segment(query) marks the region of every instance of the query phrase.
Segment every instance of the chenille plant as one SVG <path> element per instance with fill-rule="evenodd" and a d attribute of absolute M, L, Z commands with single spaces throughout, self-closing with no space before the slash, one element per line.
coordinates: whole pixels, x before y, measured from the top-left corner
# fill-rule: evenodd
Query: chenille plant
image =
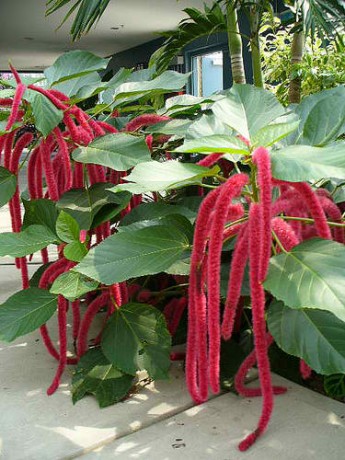
<path fill-rule="evenodd" d="M 242 317 L 251 325 L 254 347 L 230 376 L 238 393 L 246 397 L 262 396 L 262 411 L 256 429 L 240 443 L 239 450 L 247 450 L 267 428 L 273 409 L 275 395 L 283 394 L 287 388 L 272 385 L 268 350 L 274 342 L 283 351 L 299 359 L 302 378 L 309 379 L 313 371 L 326 375 L 345 373 L 345 309 L 344 220 L 339 204 L 344 201 L 345 161 L 344 151 L 345 87 L 340 87 L 313 95 L 291 109 L 284 108 L 270 92 L 248 85 L 234 85 L 231 89 L 203 100 L 188 95 L 169 97 L 163 106 L 155 110 L 150 103 L 157 95 L 180 91 L 188 77 L 168 71 L 155 78 L 150 70 L 135 72 L 122 69 L 108 82 L 101 82 L 98 73 L 108 62 L 83 51 L 64 54 L 45 74 L 44 82 L 24 82 L 12 67 L 14 77 L 0 95 L 1 131 L 0 205 L 9 204 L 13 232 L 0 234 L 0 256 L 13 256 L 22 274 L 23 288 L 0 306 L 0 338 L 8 342 L 39 328 L 46 349 L 58 363 L 48 394 L 56 392 L 66 365 L 77 365 L 71 385 L 74 403 L 89 393 L 94 394 L 102 407 L 118 401 L 131 392 L 138 370 L 145 369 L 151 379 L 167 378 L 170 361 L 185 357 L 171 351 L 171 343 L 186 342 L 186 378 L 188 390 L 197 404 L 207 400 L 209 392 L 220 393 L 224 371 L 221 354 L 226 342 L 240 346 Z M 43 266 L 29 280 L 28 257 L 39 251 Z M 57 313 L 59 347 L 52 339 L 46 322 Z M 259 371 L 259 386 L 247 389 L 246 376 L 254 365 Z M 18 175 L 26 165 L 28 190 L 20 194 Z M 98 95 L 97 105 L 84 112 L 79 103 Z M 72 74 L 70 64 L 77 52 L 79 68 Z M 68 334 L 67 322 L 72 321 L 71 338 Z"/>

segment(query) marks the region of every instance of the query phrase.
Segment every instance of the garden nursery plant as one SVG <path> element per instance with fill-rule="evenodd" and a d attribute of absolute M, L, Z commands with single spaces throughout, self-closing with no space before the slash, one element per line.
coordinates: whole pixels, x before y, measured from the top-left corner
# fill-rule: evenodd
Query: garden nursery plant
<path fill-rule="evenodd" d="M 154 68 L 138 71 L 122 69 L 105 83 L 99 75 L 109 61 L 84 51 L 72 51 L 61 56 L 39 79 L 22 78 L 12 66 L 13 79 L 4 81 L 0 95 L 0 204 L 9 206 L 13 231 L 0 234 L 0 257 L 13 257 L 22 277 L 22 289 L 0 305 L 0 340 L 10 342 L 39 328 L 44 346 L 58 365 L 47 394 L 54 394 L 67 365 L 76 365 L 72 380 L 73 403 L 93 393 L 102 408 L 121 400 L 133 391 L 138 370 L 146 370 L 150 379 L 167 379 L 171 359 L 185 358 L 171 350 L 171 344 L 186 342 L 186 380 L 188 389 L 196 404 L 207 400 L 209 391 L 219 394 L 224 375 L 233 379 L 236 392 L 247 397 L 262 396 L 262 411 L 256 429 L 240 443 L 239 450 L 246 450 L 266 430 L 273 409 L 274 397 L 287 391 L 271 383 L 269 349 L 274 342 L 285 353 L 298 358 L 301 375 L 307 380 L 313 371 L 323 375 L 345 374 L 345 273 L 344 220 L 340 205 L 344 200 L 345 168 L 345 87 L 341 86 L 303 98 L 302 102 L 285 109 L 269 91 L 242 83 L 206 98 L 183 95 L 170 96 L 183 88 L 189 76 L 170 71 L 155 75 Z M 247 372 L 257 365 L 260 380 L 257 388 L 245 387 Z M 42 260 L 37 271 L 29 278 L 28 263 L 36 252 Z M 49 330 L 56 315 L 58 342 L 53 342 Z M 244 347 L 242 342 L 249 330 L 251 334 Z M 19 182 L 26 175 L 27 189 Z"/>

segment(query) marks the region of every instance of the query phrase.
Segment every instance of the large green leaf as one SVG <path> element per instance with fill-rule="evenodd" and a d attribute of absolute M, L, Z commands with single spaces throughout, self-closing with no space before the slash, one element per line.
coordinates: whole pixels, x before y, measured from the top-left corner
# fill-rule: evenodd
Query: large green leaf
<path fill-rule="evenodd" d="M 55 234 L 56 221 L 58 216 L 58 212 L 56 208 L 56 204 L 52 200 L 46 199 L 37 199 L 35 200 L 23 200 L 25 211 L 23 222 L 23 229 L 32 225 L 41 225 L 45 226 L 49 229 Z"/>
<path fill-rule="evenodd" d="M 220 152 L 234 154 L 230 157 L 235 161 L 238 161 L 242 155 L 248 155 L 249 151 L 245 143 L 236 137 L 228 135 L 210 135 L 212 136 L 201 137 L 197 139 L 191 139 L 185 140 L 183 145 L 174 150 L 175 152 L 190 153 L 209 153 Z M 239 155 L 237 158 L 233 156 L 234 155 Z"/>
<path fill-rule="evenodd" d="M 314 147 L 306 145 L 295 145 L 271 152 L 272 171 L 275 178 L 293 182 L 308 181 L 316 181 L 325 178 L 332 177 L 341 179 L 345 178 L 345 142 L 343 141 L 324 147 Z"/>
<path fill-rule="evenodd" d="M 213 114 L 209 114 L 207 115 L 203 114 L 200 118 L 194 121 L 188 129 L 186 135 L 187 139 L 197 139 L 205 137 L 207 138 L 210 136 L 219 135 L 228 136 L 233 140 L 233 131 L 225 124 L 218 118 Z"/>
<path fill-rule="evenodd" d="M 276 298 L 292 308 L 298 309 L 306 307 L 329 311 L 345 323 L 345 248 L 343 244 L 323 239 L 312 239 L 295 246 L 290 252 L 280 254 L 271 258 L 268 274 L 263 286 Z"/>
<path fill-rule="evenodd" d="M 110 58 L 101 58 L 88 51 L 77 50 L 73 50 L 62 55 L 55 61 L 53 65 L 45 70 L 44 73 L 50 86 L 55 83 L 58 83 L 96 71 L 104 70 L 107 66 Z"/>
<path fill-rule="evenodd" d="M 56 310 L 57 306 L 57 297 L 45 290 L 34 287 L 25 290 L 17 292 L 5 301 L 0 307 L 0 339 L 9 342 L 38 328 L 42 325 L 46 323 Z"/>
<path fill-rule="evenodd" d="M 46 247 L 50 244 L 57 242 L 57 236 L 48 229 L 47 227 L 39 225 L 32 225 L 18 233 L 5 232 L 0 234 L 0 257 L 4 256 L 21 257 L 34 253 Z"/>
<path fill-rule="evenodd" d="M 200 184 L 203 177 L 207 177 L 214 176 L 220 170 L 217 166 L 211 169 L 189 163 L 183 163 L 176 161 L 169 161 L 163 162 L 154 161 L 147 163 L 141 163 L 136 166 L 131 173 L 125 179 L 131 182 L 127 184 L 121 184 L 110 190 L 118 191 L 127 190 L 133 193 L 141 193 L 151 191 L 157 191 L 173 189 L 195 184 Z"/>
<path fill-rule="evenodd" d="M 98 225 L 101 223 L 97 216 L 103 207 L 107 206 L 111 206 L 112 212 L 118 213 L 127 205 L 129 197 L 128 194 L 122 193 L 114 193 L 109 191 L 110 185 L 106 183 L 98 183 L 87 189 L 73 189 L 63 194 L 58 203 L 57 204 L 58 208 L 69 214 L 78 222 L 80 229 L 89 230 L 93 225 L 94 219 L 98 221 L 94 225 Z"/>
<path fill-rule="evenodd" d="M 242 85 L 234 84 L 230 91 L 228 92 L 226 97 L 216 102 L 212 107 L 213 113 L 224 123 L 225 123 L 249 140 L 262 128 L 266 126 L 281 116 L 285 114 L 285 109 L 279 103 L 273 94 L 268 91 L 249 85 Z"/>
<path fill-rule="evenodd" d="M 303 130 L 303 134 L 299 141 L 300 144 L 309 144 L 318 146 L 322 146 L 335 140 L 342 134 L 345 132 L 345 87 L 342 95 L 338 94 L 321 100 L 312 108 L 304 125 Z"/>
<path fill-rule="evenodd" d="M 105 86 L 105 84 L 101 82 L 101 78 L 98 72 L 92 72 L 85 75 L 70 79 L 54 85 L 54 89 L 62 92 L 71 98 L 71 97 L 75 96 L 84 98 L 91 96 L 95 92 L 97 88 L 101 88 Z"/>
<path fill-rule="evenodd" d="M 251 139 L 253 147 L 263 146 L 266 147 L 270 146 L 284 138 L 296 130 L 299 125 L 299 120 L 296 115 L 292 114 L 288 116 L 280 117 L 272 123 L 260 129 Z"/>
<path fill-rule="evenodd" d="M 79 241 L 80 228 L 77 221 L 69 214 L 63 211 L 61 211 L 57 219 L 56 226 L 56 232 L 59 238 L 66 243 L 70 243 L 74 241 Z"/>
<path fill-rule="evenodd" d="M 31 104 L 33 113 L 35 120 L 35 125 L 40 132 L 45 136 L 46 136 L 62 121 L 63 117 L 63 112 L 55 107 L 55 106 L 47 97 L 42 94 L 32 90 L 27 89 L 25 94 L 25 98 L 28 99 Z"/>
<path fill-rule="evenodd" d="M 104 355 L 100 348 L 94 348 L 87 351 L 81 358 L 78 364 L 72 379 L 72 400 L 74 404 L 88 394 L 93 394 L 97 399 L 100 409 L 121 401 L 128 393 L 134 383 L 134 379 L 132 375 L 124 374 L 113 366 Z"/>
<path fill-rule="evenodd" d="M 288 353 L 301 358 L 311 367 L 317 372 L 323 374 L 345 373 L 345 330 L 344 323 L 327 311 L 317 310 L 305 308 L 298 310 L 292 309 L 286 306 L 281 302 L 274 302 L 270 307 L 268 313 L 268 327 L 278 346 Z"/>
<path fill-rule="evenodd" d="M 331 140 L 335 140 L 344 128 L 345 124 L 343 119 L 343 127 L 339 126 L 339 122 L 341 117 L 343 102 L 345 95 L 345 86 L 340 86 L 335 88 L 322 91 L 303 98 L 302 102 L 294 107 L 294 110 L 300 119 L 300 124 L 297 131 L 289 137 L 289 143 L 310 144 L 315 145 L 315 140 L 319 142 L 317 129 L 320 129 L 320 135 L 321 143 L 324 136 L 329 137 L 329 133 L 333 135 Z M 335 126 L 338 127 L 339 131 L 334 130 L 334 126 L 329 126 L 328 121 L 324 119 L 324 115 L 321 110 L 324 105 L 325 115 L 335 122 Z M 339 109 L 336 105 L 331 106 L 326 102 L 330 99 L 339 103 Z M 320 120 L 318 117 L 320 114 Z"/>
<path fill-rule="evenodd" d="M 11 199 L 15 192 L 17 184 L 17 177 L 5 168 L 0 166 L 0 207 L 4 206 Z"/>
<path fill-rule="evenodd" d="M 157 226 L 112 235 L 103 242 L 89 251 L 88 255 L 84 258 L 82 262 L 73 269 L 74 270 L 96 280 L 108 285 L 121 282 L 139 276 L 158 273 L 170 267 L 175 261 L 180 260 L 185 250 L 189 248 L 188 237 L 175 228 L 163 226 Z"/>
<path fill-rule="evenodd" d="M 158 202 L 152 202 L 150 203 L 143 203 L 136 207 L 121 220 L 121 226 L 126 226 L 144 220 L 150 220 L 161 219 L 169 215 L 174 215 L 179 214 L 184 216 L 188 219 L 194 220 L 197 213 L 183 206 L 164 203 Z"/>
<path fill-rule="evenodd" d="M 147 162 L 151 160 L 151 155 L 143 137 L 139 137 L 124 133 L 110 134 L 96 139 L 87 146 L 79 148 L 73 152 L 72 157 L 75 160 L 82 163 L 91 163 L 109 167 L 117 171 L 125 171 L 142 162 Z"/>
<path fill-rule="evenodd" d="M 105 355 L 116 367 L 129 374 L 134 375 L 139 369 L 146 369 L 150 377 L 154 379 L 159 379 L 166 378 L 170 364 L 170 352 L 171 338 L 167 328 L 164 316 L 155 308 L 149 305 L 137 303 L 129 303 L 116 310 L 108 322 L 102 335 L 102 350 Z"/>
<path fill-rule="evenodd" d="M 142 98 L 150 99 L 155 96 L 162 94 L 179 91 L 185 86 L 189 78 L 189 74 L 183 74 L 173 71 L 167 71 L 152 80 L 142 81 L 127 81 L 116 88 L 113 94 L 114 103 L 112 107 L 115 107 L 134 102 Z"/>
<path fill-rule="evenodd" d="M 99 283 L 96 281 L 88 279 L 84 276 L 79 273 L 71 271 L 67 271 L 69 272 L 64 273 L 57 277 L 50 289 L 51 294 L 60 294 L 64 296 L 67 300 L 73 301 L 79 298 L 88 292 L 94 291 L 98 287 Z"/>
<path fill-rule="evenodd" d="M 88 252 L 88 250 L 85 244 L 86 243 L 82 243 L 79 241 L 72 241 L 65 246 L 63 250 L 64 255 L 66 259 L 76 262 L 80 262 L 86 255 Z"/>

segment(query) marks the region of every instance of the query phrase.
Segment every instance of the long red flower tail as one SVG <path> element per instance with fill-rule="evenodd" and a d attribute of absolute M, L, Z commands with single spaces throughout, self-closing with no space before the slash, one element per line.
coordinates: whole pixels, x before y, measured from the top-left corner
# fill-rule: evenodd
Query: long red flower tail
<path fill-rule="evenodd" d="M 52 395 L 57 389 L 60 383 L 61 377 L 66 366 L 67 362 L 67 314 L 68 302 L 63 296 L 59 295 L 58 298 L 58 315 L 59 335 L 60 349 L 59 358 L 59 362 L 57 370 L 54 378 L 52 383 L 48 389 L 47 392 L 48 395 Z"/>
<path fill-rule="evenodd" d="M 20 104 L 26 88 L 24 84 L 20 83 L 18 83 L 15 93 L 14 97 L 10 116 L 8 119 L 5 129 L 7 131 L 11 129 L 14 124 L 17 120 L 18 117 Z"/>
<path fill-rule="evenodd" d="M 245 386 L 245 381 L 249 371 L 256 363 L 256 353 L 255 348 L 246 358 L 241 365 L 235 377 L 234 383 L 236 391 L 241 395 L 248 398 L 262 396 L 262 392 L 261 388 L 249 388 Z M 282 386 L 273 386 L 273 393 L 276 395 L 284 394 L 287 390 L 287 388 Z M 272 336 L 268 332 L 266 335 L 267 346 L 267 350 L 273 342 Z"/>
<path fill-rule="evenodd" d="M 262 236 L 262 256 L 260 274 L 260 281 L 264 280 L 267 274 L 269 260 L 271 252 L 271 234 L 270 230 L 271 212 L 272 190 L 272 182 L 271 165 L 269 153 L 267 149 L 263 147 L 258 147 L 253 154 L 253 162 L 257 165 L 258 173 L 258 181 L 261 207 L 262 211 L 262 221 L 263 229 L 266 229 Z"/>
<path fill-rule="evenodd" d="M 128 123 L 127 124 L 124 129 L 126 131 L 136 131 L 142 127 L 144 126 L 148 126 L 153 125 L 160 122 L 169 120 L 170 118 L 166 116 L 162 116 L 155 114 L 144 114 L 136 117 Z"/>
<path fill-rule="evenodd" d="M 280 218 L 277 217 L 272 219 L 271 223 L 272 225 L 272 230 L 277 236 L 282 245 L 286 251 L 290 251 L 293 247 L 299 244 L 299 240 L 295 232 L 287 222 Z"/>
<path fill-rule="evenodd" d="M 223 231 L 228 216 L 228 212 L 231 207 L 235 206 L 235 214 L 237 211 L 236 205 L 232 205 L 231 201 L 240 194 L 242 189 L 248 182 L 248 176 L 244 174 L 238 174 L 233 176 L 219 188 L 221 189 L 216 202 L 210 234 L 206 285 L 208 286 L 208 323 L 209 378 L 210 386 L 214 393 L 219 393 L 220 389 L 219 378 L 220 352 L 220 343 L 221 339 L 220 326 L 220 273 L 221 255 L 223 240 Z"/>
<path fill-rule="evenodd" d="M 256 430 L 244 439 L 239 445 L 239 451 L 246 451 L 266 429 L 272 413 L 274 404 L 269 362 L 266 337 L 265 306 L 265 294 L 261 281 L 262 269 L 269 260 L 262 261 L 261 259 L 268 256 L 260 251 L 263 241 L 263 222 L 260 205 L 253 203 L 250 208 L 249 225 L 249 250 L 250 272 L 250 281 L 252 308 L 254 338 L 261 388 L 262 388 L 263 402 L 262 412 Z"/>
<path fill-rule="evenodd" d="M 81 317 L 80 316 L 80 300 L 78 299 L 74 301 L 73 301 L 71 307 L 72 305 L 73 325 L 73 331 L 72 333 L 73 339 L 75 342 L 77 338 L 79 333 L 80 325 L 80 321 Z"/>
<path fill-rule="evenodd" d="M 310 378 L 312 371 L 311 367 L 303 360 L 301 358 L 299 365 L 299 367 L 300 373 L 303 379 L 306 380 L 309 378 Z"/>
<path fill-rule="evenodd" d="M 79 358 L 87 351 L 88 347 L 88 341 L 87 343 L 88 334 L 91 324 L 95 316 L 98 312 L 107 302 L 109 298 L 109 293 L 110 292 L 106 291 L 94 299 L 88 306 L 80 326 L 77 344 L 77 354 Z"/>
<path fill-rule="evenodd" d="M 245 268 L 248 258 L 248 239 L 249 237 L 246 223 L 241 229 L 238 235 L 236 245 L 232 255 L 232 258 L 230 268 L 230 273 L 227 291 L 227 295 L 221 328 L 221 332 L 224 340 L 230 340 L 233 330 L 236 313 L 240 297 Z"/>
<path fill-rule="evenodd" d="M 186 381 L 187 387 L 194 401 L 198 403 L 204 402 L 207 398 L 208 389 L 207 368 L 207 352 L 206 301 L 204 289 L 204 284 L 206 271 L 203 267 L 204 261 L 209 218 L 216 199 L 219 193 L 219 187 L 209 193 L 204 199 L 201 204 L 195 226 L 193 249 L 191 259 L 191 266 L 189 284 L 188 326 L 186 364 Z"/>
<path fill-rule="evenodd" d="M 209 155 L 197 162 L 197 165 L 208 167 L 212 166 L 217 163 L 217 161 L 225 154 L 221 153 L 213 153 Z"/>
<path fill-rule="evenodd" d="M 342 214 L 340 210 L 337 206 L 331 199 L 324 196 L 319 196 L 319 193 L 316 192 L 318 196 L 321 205 L 324 211 L 329 217 L 331 220 L 337 223 L 342 223 Z M 344 227 L 335 227 L 333 230 L 333 236 L 334 240 L 340 243 L 344 243 Z"/>

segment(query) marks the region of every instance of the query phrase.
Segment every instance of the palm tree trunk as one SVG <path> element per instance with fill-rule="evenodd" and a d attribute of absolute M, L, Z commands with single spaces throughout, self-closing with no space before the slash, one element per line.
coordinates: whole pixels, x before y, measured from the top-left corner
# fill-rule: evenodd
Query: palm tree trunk
<path fill-rule="evenodd" d="M 263 79 L 261 62 L 260 45 L 259 36 L 260 18 L 258 8 L 255 4 L 254 6 L 250 8 L 250 13 L 249 20 L 251 32 L 250 38 L 251 56 L 252 60 L 253 76 L 254 85 L 261 88 L 264 86 Z"/>
<path fill-rule="evenodd" d="M 291 49 L 291 63 L 293 67 L 296 64 L 300 64 L 302 61 L 304 50 L 304 44 L 305 40 L 303 32 L 295 32 L 293 36 L 292 44 Z M 298 76 L 290 80 L 289 89 L 289 103 L 299 103 L 301 99 L 301 86 L 302 80 L 300 76 Z"/>
<path fill-rule="evenodd" d="M 227 25 L 228 43 L 231 62 L 231 66 L 233 82 L 240 84 L 245 84 L 246 80 L 243 60 L 242 47 L 242 39 L 240 34 L 237 13 L 236 8 L 231 0 L 227 4 L 226 14 L 227 20 Z"/>

